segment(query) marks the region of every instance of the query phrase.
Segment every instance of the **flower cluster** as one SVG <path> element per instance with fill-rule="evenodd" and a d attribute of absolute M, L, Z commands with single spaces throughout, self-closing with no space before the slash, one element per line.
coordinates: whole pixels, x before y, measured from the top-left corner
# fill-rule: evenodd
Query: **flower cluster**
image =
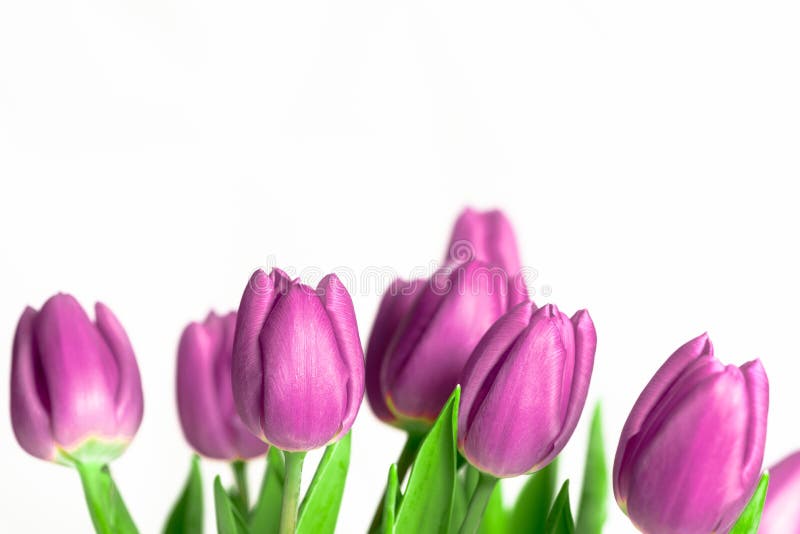
<path fill-rule="evenodd" d="M 350 458 L 350 433 L 364 396 L 378 419 L 407 433 L 407 443 L 389 472 L 385 493 L 378 504 L 369 532 L 601 532 L 606 515 L 605 502 L 609 485 L 622 511 L 640 531 L 650 533 L 756 532 L 800 533 L 800 452 L 786 458 L 767 474 L 762 475 L 769 397 L 767 374 L 758 359 L 738 367 L 717 361 L 707 334 L 689 341 L 668 358 L 639 396 L 622 430 L 608 484 L 598 407 L 592 421 L 583 490 L 575 522 L 566 485 L 555 495 L 555 461 L 577 427 L 588 396 L 598 339 L 588 310 L 566 315 L 554 304 L 535 305 L 526 290 L 516 238 L 508 218 L 500 211 L 480 212 L 468 209 L 456 220 L 443 266 L 428 279 L 395 280 L 384 294 L 364 351 L 350 294 L 334 273 L 313 288 L 279 270 L 256 270 L 245 285 L 238 310 L 189 324 L 181 335 L 176 358 L 176 405 L 185 439 L 199 456 L 231 463 L 236 486 L 226 492 L 218 476 L 213 487 L 218 532 L 334 532 Z M 120 322 L 106 305 L 97 303 L 93 321 L 72 295 L 56 294 L 37 311 L 27 307 L 19 321 L 13 347 L 10 399 L 12 424 L 19 444 L 33 456 L 77 468 L 97 532 L 138 532 L 112 479 L 107 465 L 125 451 L 144 416 L 142 385 L 132 346 Z M 195 457 L 186 486 L 166 523 L 165 532 L 203 532 L 201 480 Z M 267 466 L 259 496 L 249 498 L 245 463 L 265 456 Z M 500 479 L 528 475 L 523 493 L 510 511 L 502 501 Z M 300 490 L 305 453 L 326 446 L 326 451 L 301 502 Z"/>

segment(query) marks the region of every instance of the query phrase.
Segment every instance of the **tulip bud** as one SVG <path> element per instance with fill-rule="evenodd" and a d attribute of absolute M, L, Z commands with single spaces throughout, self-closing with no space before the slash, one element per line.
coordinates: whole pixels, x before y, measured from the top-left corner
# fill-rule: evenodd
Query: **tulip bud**
<path fill-rule="evenodd" d="M 613 477 L 614 492 L 619 505 L 642 532 L 691 534 L 728 531 L 755 490 L 761 470 L 765 442 L 768 404 L 768 381 L 760 361 L 755 360 L 742 366 L 722 365 L 713 355 L 713 347 L 707 335 L 703 334 L 682 346 L 665 362 L 640 395 L 623 428 L 614 464 Z"/>
<path fill-rule="evenodd" d="M 520 256 L 513 228 L 509 220 L 501 210 L 495 210 L 480 212 L 467 207 L 458 217 L 453 228 L 444 264 L 461 264 L 476 259 L 496 269 L 507 279 L 509 308 L 528 299 L 528 294 L 522 274 Z"/>
<path fill-rule="evenodd" d="M 484 263 L 475 260 L 454 268 L 446 267 L 439 271 L 428 281 L 398 285 L 407 289 L 408 296 L 386 295 L 369 347 L 368 363 L 375 379 L 374 364 L 381 362 L 377 387 L 373 381 L 371 387 L 374 391 L 379 389 L 381 401 L 373 402 L 373 407 L 381 418 L 396 425 L 413 431 L 426 429 L 433 423 L 457 383 L 463 367 L 476 344 L 490 326 L 506 310 L 506 300 L 503 289 L 505 282 L 502 278 L 494 276 Z M 380 350 L 388 341 L 380 335 L 382 319 L 405 307 L 409 307 L 386 349 Z M 387 409 L 382 416 L 382 405 Z"/>
<path fill-rule="evenodd" d="M 587 311 L 579 311 L 570 319 L 551 304 L 539 309 L 530 301 L 516 306 L 497 321 L 480 341 L 466 365 L 461 379 L 462 391 L 458 427 L 458 447 L 468 461 L 479 469 L 496 477 L 511 477 L 539 470 L 551 462 L 562 449 L 574 431 L 586 400 L 595 355 L 596 335 L 593 323 Z"/>
<path fill-rule="evenodd" d="M 17 441 L 28 453 L 39 458 L 67 464 L 74 462 L 104 464 L 121 455 L 139 428 L 143 412 L 143 398 L 139 372 L 132 347 L 122 325 L 105 305 L 97 303 L 95 307 L 96 321 L 92 322 L 76 300 L 71 295 L 57 294 L 49 299 L 39 312 L 28 306 L 19 320 L 13 346 L 11 377 L 11 418 Z"/>
<path fill-rule="evenodd" d="M 203 323 L 192 323 L 186 327 L 179 342 L 177 365 L 177 401 L 181 425 L 186 439 L 197 452 L 211 458 L 230 461 L 240 459 L 249 459 L 266 453 L 267 445 L 253 435 L 238 416 L 234 403 L 231 376 L 233 341 L 236 322 L 236 313 L 232 312 L 222 317 L 211 312 Z"/>
<path fill-rule="evenodd" d="M 770 478 L 764 507 L 758 532 L 762 534 L 800 534 L 800 450 L 787 457 L 777 464 L 769 469 Z"/>
<path fill-rule="evenodd" d="M 326 445 L 343 437 L 352 426 L 364 394 L 364 360 L 351 298 L 336 275 L 326 275 L 315 290 L 297 281 L 291 281 L 281 270 L 275 269 L 268 275 L 260 269 L 253 274 L 244 292 L 237 319 L 234 343 L 232 374 L 234 400 L 241 419 L 252 432 L 268 443 L 286 451 L 306 451 Z"/>

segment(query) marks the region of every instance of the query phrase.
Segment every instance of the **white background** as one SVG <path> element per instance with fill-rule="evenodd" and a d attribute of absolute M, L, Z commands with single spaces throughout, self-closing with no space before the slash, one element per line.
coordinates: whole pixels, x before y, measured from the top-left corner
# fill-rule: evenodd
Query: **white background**
<path fill-rule="evenodd" d="M 298 269 L 389 266 L 404 274 L 442 256 L 451 222 L 464 204 L 502 207 L 514 219 L 526 264 L 539 271 L 533 284 L 539 302 L 555 301 L 567 312 L 588 306 L 600 335 L 590 400 L 602 398 L 605 408 L 609 463 L 622 425 L 641 388 L 674 347 L 708 329 L 722 361 L 738 363 L 761 356 L 772 381 L 767 464 L 800 446 L 796 408 L 800 402 L 797 301 L 800 300 L 797 183 L 800 174 L 800 10 L 796 2 L 563 0 L 556 2 L 77 0 L 0 2 L 0 532 L 88 532 L 91 529 L 76 473 L 32 458 L 18 448 L 8 418 L 8 365 L 15 322 L 26 303 L 39 307 L 52 292 L 73 292 L 86 306 L 99 299 L 110 305 L 124 323 L 137 351 L 146 393 L 146 414 L 138 436 L 124 457 L 114 464 L 114 474 L 143 533 L 157 532 L 186 474 L 190 452 L 179 430 L 173 392 L 175 347 L 185 322 L 202 318 L 211 306 L 223 311 L 236 306 L 250 271 L 271 261 Z M 377 423 L 365 402 L 355 427 L 352 465 L 340 520 L 340 533 L 363 532 L 403 434 Z M 573 479 L 572 498 L 577 500 L 588 418 L 584 418 L 564 452 L 562 474 Z M 365 342 L 380 295 L 374 288 L 355 288 L 355 304 Z M 612 503 L 608 533 L 632 530 L 623 514 Z M 227 466 L 209 461 L 203 468 L 207 483 Z M 207 502 L 209 532 L 213 516 L 209 491 Z M 540 298 L 544 285 L 552 287 L 552 297 Z"/>

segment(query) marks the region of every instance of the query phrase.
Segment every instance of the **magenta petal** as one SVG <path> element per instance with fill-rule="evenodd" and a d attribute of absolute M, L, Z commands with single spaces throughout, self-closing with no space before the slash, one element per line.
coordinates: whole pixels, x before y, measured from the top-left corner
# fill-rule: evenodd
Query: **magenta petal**
<path fill-rule="evenodd" d="M 511 223 L 501 210 L 495 210 L 480 212 L 467 207 L 460 215 L 455 223 L 451 236 L 446 263 L 453 261 L 461 263 L 475 259 L 500 267 L 511 277 L 517 274 L 520 270 L 521 264 L 515 235 Z"/>
<path fill-rule="evenodd" d="M 769 485 L 760 525 L 758 530 L 760 534 L 800 534 L 800 450 L 785 458 L 776 465 L 769 469 L 770 478 Z"/>
<path fill-rule="evenodd" d="M 37 318 L 37 344 L 51 402 L 51 426 L 55 441 L 68 450 L 87 436 L 116 437 L 116 405 L 115 394 L 119 378 L 116 362 L 94 325 L 76 300 L 69 295 L 59 294 L 47 300 Z"/>
<path fill-rule="evenodd" d="M 762 467 L 767 429 L 767 421 L 769 402 L 769 386 L 766 373 L 760 360 L 755 360 L 742 365 L 741 370 L 746 382 L 749 401 L 749 408 L 750 420 L 747 426 L 747 450 L 742 467 L 742 475 L 743 484 L 753 484 L 752 490 L 754 491 Z"/>
<path fill-rule="evenodd" d="M 12 425 L 16 437 L 22 448 L 32 455 L 45 460 L 52 460 L 56 453 L 55 444 L 51 435 L 49 410 L 50 404 L 45 378 L 40 367 L 39 358 L 34 331 L 34 325 L 37 315 L 36 311 L 29 307 L 23 312 L 18 323 L 13 345 L 11 372 L 11 392 L 10 405 Z"/>
<path fill-rule="evenodd" d="M 278 298 L 285 283 L 285 275 L 275 270 L 268 276 L 260 268 L 251 277 L 242 297 L 237 318 L 232 365 L 232 383 L 237 410 L 242 420 L 252 433 L 258 436 L 262 435 L 261 425 L 263 400 L 263 380 L 261 350 L 259 344 L 259 336 L 269 313 Z"/>
<path fill-rule="evenodd" d="M 617 450 L 613 470 L 613 484 L 614 492 L 618 502 L 624 502 L 625 498 L 620 489 L 618 483 L 621 467 L 620 462 L 623 458 L 628 441 L 634 434 L 638 433 L 644 419 L 654 407 L 662 395 L 693 361 L 705 355 L 713 357 L 713 348 L 709 336 L 705 333 L 686 343 L 674 352 L 659 369 L 641 393 L 633 407 L 622 431 Z"/>
<path fill-rule="evenodd" d="M 135 434 L 139 427 L 143 416 L 143 395 L 140 375 L 134 352 L 128 337 L 122 325 L 110 309 L 102 303 L 97 303 L 95 307 L 96 323 L 98 329 L 115 360 L 119 373 L 119 380 L 115 396 L 116 404 L 117 432 L 121 436 L 132 438 Z"/>
<path fill-rule="evenodd" d="M 226 422 L 218 408 L 218 395 L 214 373 L 215 358 L 219 341 L 202 324 L 192 323 L 184 330 L 179 344 L 177 368 L 177 383 L 176 387 L 178 408 L 182 429 L 187 440 L 196 451 L 205 456 L 218 459 L 232 459 L 236 457 L 236 452 L 226 430 Z"/>
<path fill-rule="evenodd" d="M 369 403 L 376 416 L 383 421 L 389 422 L 394 419 L 385 401 L 385 396 L 380 384 L 380 378 L 381 370 L 389 354 L 390 344 L 400 327 L 403 320 L 416 301 L 421 290 L 425 285 L 425 281 L 420 279 L 409 281 L 395 279 L 386 291 L 381 302 L 367 345 L 366 362 L 366 391 Z"/>
<path fill-rule="evenodd" d="M 340 433 L 348 433 L 355 419 L 364 396 L 365 381 L 364 356 L 359 335 L 355 313 L 349 293 L 335 274 L 330 274 L 323 278 L 317 289 L 322 303 L 328 314 L 339 349 L 339 354 L 347 370 L 348 377 L 347 386 L 347 404 Z"/>
<path fill-rule="evenodd" d="M 267 441 L 283 450 L 309 450 L 325 445 L 340 433 L 348 401 L 347 394 L 348 369 L 340 357 L 338 344 L 328 315 L 315 291 L 301 284 L 293 284 L 286 295 L 280 298 L 268 316 L 260 337 L 264 368 L 263 431 Z"/>

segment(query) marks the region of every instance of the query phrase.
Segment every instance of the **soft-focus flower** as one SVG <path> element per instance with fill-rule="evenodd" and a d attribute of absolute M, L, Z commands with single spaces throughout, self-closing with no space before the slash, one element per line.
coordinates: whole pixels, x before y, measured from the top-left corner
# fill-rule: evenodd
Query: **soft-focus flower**
<path fill-rule="evenodd" d="M 477 468 L 498 477 L 510 477 L 538 470 L 547 465 L 562 449 L 574 431 L 585 403 L 593 367 L 597 335 L 587 310 L 579 311 L 570 319 L 553 305 L 547 305 L 538 310 L 531 301 L 517 305 L 497 321 L 482 339 L 470 357 L 463 374 L 461 404 L 459 411 L 458 444 L 465 457 Z"/>
<path fill-rule="evenodd" d="M 39 312 L 28 306 L 19 320 L 13 346 L 11 377 L 11 418 L 17 440 L 27 452 L 39 458 L 65 463 L 80 462 L 105 464 L 120 455 L 134 436 L 141 422 L 143 411 L 143 398 L 140 376 L 134 353 L 125 331 L 110 309 L 98 302 L 95 307 L 96 321 L 92 322 L 78 302 L 71 295 L 57 294 L 49 299 Z"/>
<path fill-rule="evenodd" d="M 529 298 L 522 274 L 515 236 L 510 223 L 503 213 L 497 210 L 485 212 L 466 209 L 459 216 L 454 226 L 443 267 L 430 280 L 420 279 L 409 281 L 398 279 L 391 284 L 384 295 L 368 342 L 366 368 L 368 400 L 375 414 L 383 421 L 411 429 L 424 429 L 433 421 L 456 385 L 464 364 L 480 338 L 494 321 L 512 306 Z"/>
<path fill-rule="evenodd" d="M 318 448 L 343 437 L 352 426 L 364 394 L 364 359 L 351 298 L 346 289 L 335 275 L 331 274 L 323 278 L 316 290 L 296 280 L 292 281 L 281 270 L 273 269 L 269 276 L 260 269 L 253 274 L 244 292 L 238 314 L 234 344 L 232 374 L 233 392 L 238 413 L 247 427 L 266 442 L 286 451 L 302 451 Z"/>
<path fill-rule="evenodd" d="M 264 454 L 268 446 L 253 435 L 244 425 L 236 412 L 231 381 L 232 350 L 236 321 L 236 312 L 221 316 L 211 312 L 202 323 L 193 322 L 186 327 L 181 337 L 178 350 L 176 386 L 178 409 L 185 438 L 196 451 L 207 457 L 224 460 L 248 459 Z"/>
<path fill-rule="evenodd" d="M 770 478 L 764 507 L 758 532 L 762 534 L 800 534 L 800 450 L 787 457 L 769 469 Z"/>
<path fill-rule="evenodd" d="M 726 531 L 736 519 L 755 490 L 761 470 L 766 434 L 768 403 L 768 380 L 760 361 L 754 360 L 742 366 L 724 365 L 714 358 L 711 340 L 704 334 L 683 345 L 661 367 L 640 395 L 623 428 L 614 464 L 613 483 L 617 502 L 642 532 L 693 534 Z"/>

